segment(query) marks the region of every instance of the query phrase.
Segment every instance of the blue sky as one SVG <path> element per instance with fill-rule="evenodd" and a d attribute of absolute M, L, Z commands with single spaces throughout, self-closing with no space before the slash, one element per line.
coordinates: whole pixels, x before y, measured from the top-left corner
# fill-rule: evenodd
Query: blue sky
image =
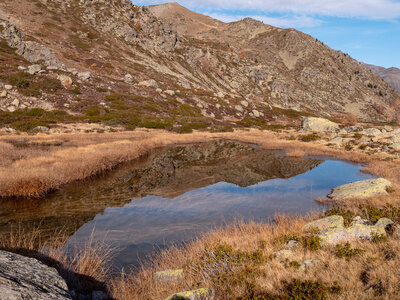
<path fill-rule="evenodd" d="M 252 17 L 268 24 L 284 28 L 295 28 L 311 35 L 333 48 L 349 54 L 354 58 L 364 62 L 387 67 L 395 67 L 400 68 L 400 0 L 271 0 L 182 0 L 177 2 L 192 10 L 209 15 L 220 20 L 228 22 L 238 20 L 247 17 Z M 133 0 L 134 4 L 145 5 L 165 3 L 171 1 L 155 0 Z"/>

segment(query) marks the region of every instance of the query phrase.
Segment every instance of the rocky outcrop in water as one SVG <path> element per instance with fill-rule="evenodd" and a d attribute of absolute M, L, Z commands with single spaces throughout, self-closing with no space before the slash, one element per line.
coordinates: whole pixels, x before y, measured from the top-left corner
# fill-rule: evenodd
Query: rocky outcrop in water
<path fill-rule="evenodd" d="M 12 253 L 3 251 L 0 251 L 0 298 L 5 300 L 20 299 L 60 300 L 72 299 L 71 295 L 69 294 L 67 285 L 63 278 L 58 274 L 56 270 L 45 265 L 35 259 L 26 257 Z"/>
<path fill-rule="evenodd" d="M 366 198 L 379 195 L 387 195 L 389 190 L 392 186 L 391 182 L 383 178 L 379 178 L 377 179 L 373 179 L 361 181 L 356 182 L 340 186 L 333 189 L 331 194 L 328 195 L 328 197 L 334 200 L 356 198 Z"/>

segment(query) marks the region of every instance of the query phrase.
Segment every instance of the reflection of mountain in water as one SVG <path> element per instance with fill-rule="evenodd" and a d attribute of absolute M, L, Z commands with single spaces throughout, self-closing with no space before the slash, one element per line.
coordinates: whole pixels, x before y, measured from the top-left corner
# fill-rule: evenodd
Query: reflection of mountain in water
<path fill-rule="evenodd" d="M 191 190 L 210 185 L 222 181 L 232 183 L 242 187 L 251 185 L 274 178 L 288 178 L 306 172 L 322 162 L 314 159 L 296 159 L 282 156 L 263 150 L 257 150 L 249 146 L 232 142 L 215 141 L 210 143 L 182 146 L 156 150 L 139 160 L 128 163 L 111 172 L 94 179 L 90 179 L 68 185 L 44 199 L 36 200 L 3 200 L 1 204 L 0 221 L 0 232 L 5 233 L 9 232 L 14 225 L 19 224 L 27 232 L 38 226 L 48 234 L 62 230 L 68 237 L 84 224 L 109 207 L 122 207 L 136 197 L 142 197 L 149 194 L 172 198 Z"/>
<path fill-rule="evenodd" d="M 173 198 L 191 190 L 211 185 L 220 182 L 228 182 L 243 187 L 247 187 L 263 181 L 275 178 L 289 178 L 305 172 L 317 166 L 321 161 L 313 159 L 297 159 L 274 154 L 268 151 L 255 149 L 246 145 L 229 142 L 212 142 L 214 143 L 200 144 L 173 148 L 155 157 L 147 167 L 138 169 L 131 173 L 133 190 L 142 196 L 150 194 L 169 198 Z"/>

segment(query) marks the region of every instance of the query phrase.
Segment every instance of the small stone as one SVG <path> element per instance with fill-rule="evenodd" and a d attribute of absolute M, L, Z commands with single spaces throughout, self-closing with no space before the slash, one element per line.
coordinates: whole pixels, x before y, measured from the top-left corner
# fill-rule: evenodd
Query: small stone
<path fill-rule="evenodd" d="M 163 92 L 162 89 L 158 88 L 157 87 L 156 92 L 161 93 Z"/>
<path fill-rule="evenodd" d="M 364 134 L 369 135 L 379 135 L 383 133 L 378 129 L 376 128 L 369 128 L 364 130 Z"/>
<path fill-rule="evenodd" d="M 393 128 L 391 126 L 387 125 L 385 125 L 384 128 L 387 132 L 392 132 L 393 130 Z"/>
<path fill-rule="evenodd" d="M 295 248 L 299 245 L 299 241 L 295 240 L 289 240 L 286 244 L 285 246 L 289 249 L 291 250 Z"/>
<path fill-rule="evenodd" d="M 214 290 L 206 288 L 202 288 L 196 290 L 188 291 L 177 293 L 166 298 L 165 300 L 178 300 L 176 299 L 183 300 L 212 300 L 215 298 L 215 294 Z"/>
<path fill-rule="evenodd" d="M 35 131 L 46 132 L 50 130 L 48 127 L 42 126 L 38 126 L 34 128 L 33 131 Z"/>
<path fill-rule="evenodd" d="M 240 102 L 243 107 L 248 107 L 249 105 L 249 103 L 247 101 L 243 100 Z"/>
<path fill-rule="evenodd" d="M 398 143 L 393 143 L 391 146 L 392 149 L 396 151 L 400 151 L 400 142 L 396 142 Z"/>
<path fill-rule="evenodd" d="M 69 108 L 70 106 L 70 104 L 68 103 L 64 103 L 63 105 L 64 107 Z"/>
<path fill-rule="evenodd" d="M 256 116 L 256 118 L 260 117 L 260 112 L 256 110 L 252 110 L 252 112 L 255 118 Z"/>
<path fill-rule="evenodd" d="M 64 75 L 59 75 L 58 78 L 63 86 L 65 88 L 70 90 L 71 88 L 72 90 L 72 86 L 73 82 L 71 78 L 71 77 Z"/>
<path fill-rule="evenodd" d="M 154 276 L 155 280 L 160 281 L 172 281 L 182 279 L 184 275 L 183 269 L 177 269 L 175 270 L 169 270 L 161 271 L 154 273 Z"/>
<path fill-rule="evenodd" d="M 91 77 L 91 73 L 89 72 L 79 72 L 81 73 L 77 73 L 78 78 L 83 81 L 86 81 L 90 79 Z"/>
<path fill-rule="evenodd" d="M 18 70 L 23 71 L 27 69 L 26 67 L 22 66 L 18 66 Z"/>
<path fill-rule="evenodd" d="M 170 96 L 175 96 L 175 91 L 171 90 L 165 90 L 164 93 L 168 94 Z"/>
<path fill-rule="evenodd" d="M 242 112 L 244 111 L 243 107 L 240 105 L 236 105 L 235 108 L 237 111 Z"/>
<path fill-rule="evenodd" d="M 139 86 L 141 86 L 153 88 L 157 88 L 158 86 L 157 82 L 155 80 L 151 79 L 152 80 L 143 81 L 138 83 Z"/>
<path fill-rule="evenodd" d="M 13 100 L 11 104 L 12 105 L 16 107 L 19 107 L 20 103 L 19 98 L 18 100 L 17 98 Z"/>
<path fill-rule="evenodd" d="M 2 91 L 0 94 L 0 98 L 6 98 L 8 94 L 6 90 Z"/>
<path fill-rule="evenodd" d="M 3 87 L 7 90 L 12 90 L 13 86 L 11 85 L 6 85 Z"/>
<path fill-rule="evenodd" d="M 133 76 L 130 74 L 126 74 L 123 79 L 124 82 L 130 84 L 134 84 L 135 81 Z"/>
<path fill-rule="evenodd" d="M 220 104 L 216 104 L 216 108 L 219 109 L 221 108 L 221 105 Z"/>
<path fill-rule="evenodd" d="M 10 107 L 7 107 L 7 109 L 9 112 L 13 112 L 16 111 L 16 107 L 12 106 L 8 106 Z"/>
<path fill-rule="evenodd" d="M 302 270 L 305 270 L 319 263 L 320 262 L 319 260 L 309 259 L 310 260 L 305 260 L 300 262 L 300 268 L 298 269 Z"/>
<path fill-rule="evenodd" d="M 274 253 L 273 252 L 273 257 L 274 257 L 281 260 L 284 259 L 291 257 L 293 254 L 294 253 L 290 250 L 286 249 L 278 251 Z"/>
<path fill-rule="evenodd" d="M 28 67 L 27 72 L 32 75 L 34 75 L 38 73 L 42 70 L 41 66 L 37 64 L 33 65 L 32 65 Z"/>

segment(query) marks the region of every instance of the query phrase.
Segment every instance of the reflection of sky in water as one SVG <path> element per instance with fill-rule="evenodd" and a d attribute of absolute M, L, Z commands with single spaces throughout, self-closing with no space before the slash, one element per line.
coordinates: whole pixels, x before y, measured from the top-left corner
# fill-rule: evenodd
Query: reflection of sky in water
<path fill-rule="evenodd" d="M 140 199 L 135 199 L 124 207 L 114 208 L 107 208 L 103 214 L 97 215 L 95 219 L 81 227 L 70 240 L 70 243 L 85 241 L 94 229 L 96 239 L 104 240 L 126 249 L 116 258 L 117 262 L 124 264 L 135 263 L 138 253 L 147 253 L 152 251 L 152 244 L 162 245 L 191 239 L 197 234 L 215 226 L 226 224 L 238 219 L 260 221 L 269 221 L 277 212 L 289 214 L 302 214 L 322 209 L 314 200 L 325 197 L 333 187 L 352 182 L 373 177 L 360 172 L 360 166 L 339 161 L 328 160 L 306 173 L 287 179 L 273 179 L 245 188 L 223 182 L 188 192 L 175 198 L 171 199 L 155 196 L 150 196 Z"/>

